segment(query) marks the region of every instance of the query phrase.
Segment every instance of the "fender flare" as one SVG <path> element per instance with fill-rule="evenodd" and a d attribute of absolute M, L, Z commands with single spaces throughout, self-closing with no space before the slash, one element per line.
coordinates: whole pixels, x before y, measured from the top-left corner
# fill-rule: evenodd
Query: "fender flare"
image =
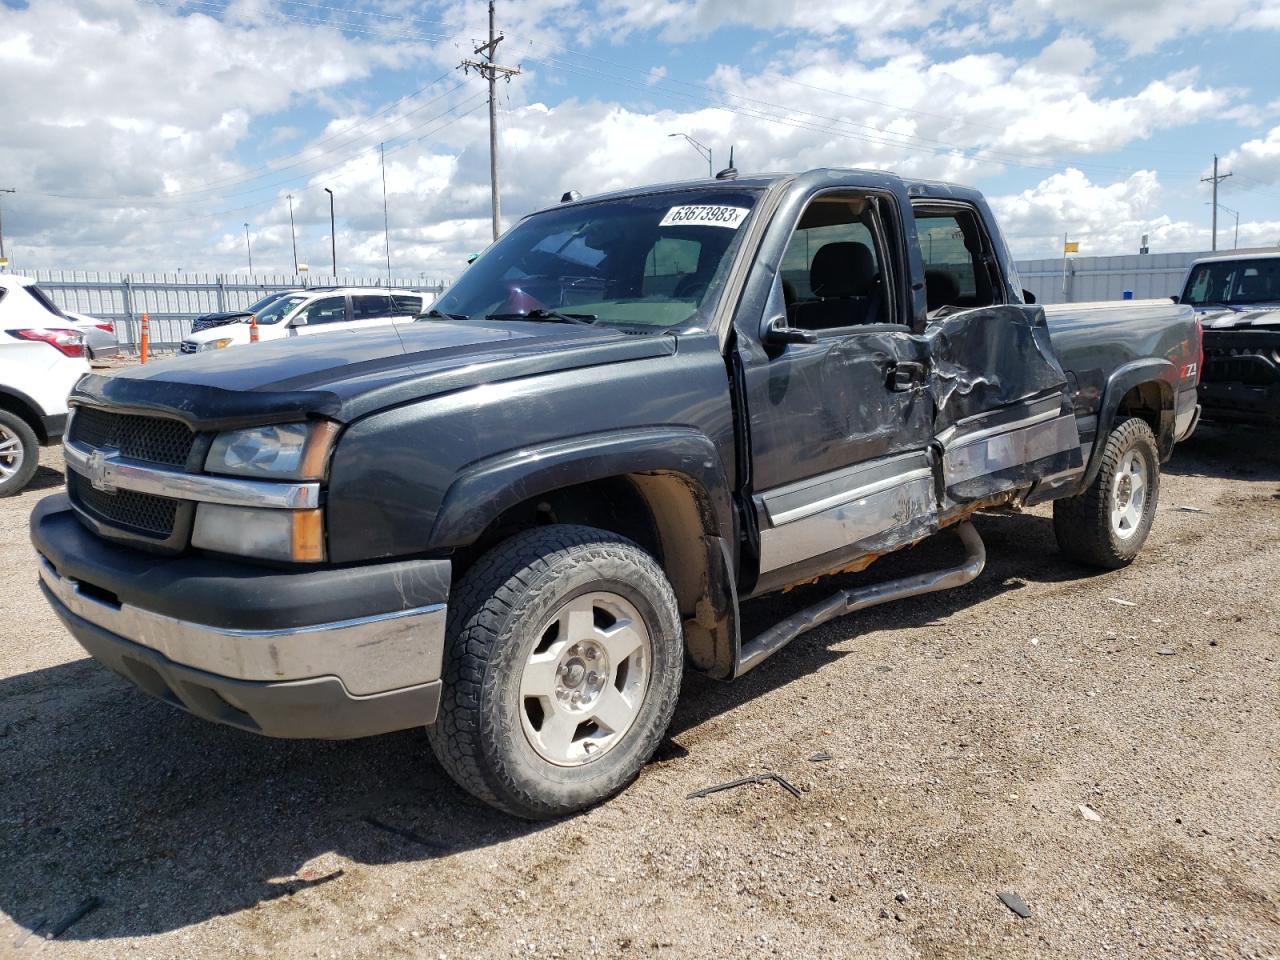
<path fill-rule="evenodd" d="M 0 397 L 7 398 L 16 402 L 17 408 L 4 404 L 0 405 L 23 418 L 33 430 L 41 444 L 47 444 L 49 439 L 42 407 L 29 396 L 14 388 L 7 386 L 0 386 Z"/>
<path fill-rule="evenodd" d="M 1159 385 L 1161 398 L 1161 425 L 1157 435 L 1157 442 L 1162 452 L 1171 449 L 1175 418 L 1175 388 L 1177 369 L 1171 361 L 1158 358 L 1147 358 L 1122 365 L 1110 375 L 1104 388 L 1093 445 L 1085 473 L 1080 482 L 1079 490 L 1084 490 L 1093 482 L 1100 468 L 1105 439 L 1110 433 L 1121 401 L 1130 390 L 1147 383 Z"/>
<path fill-rule="evenodd" d="M 463 548 L 478 539 L 490 523 L 508 509 L 525 500 L 571 486 L 637 473 L 675 473 L 688 479 L 711 506 L 716 527 L 705 532 L 734 543 L 731 498 L 718 448 L 708 436 L 692 428 L 654 427 L 585 435 L 516 450 L 472 463 L 453 480 L 442 501 L 428 542 L 440 549 Z"/>

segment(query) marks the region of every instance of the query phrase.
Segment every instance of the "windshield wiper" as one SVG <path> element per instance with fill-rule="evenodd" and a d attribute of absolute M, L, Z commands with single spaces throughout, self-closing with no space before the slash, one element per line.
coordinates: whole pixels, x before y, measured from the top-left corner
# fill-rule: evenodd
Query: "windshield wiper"
<path fill-rule="evenodd" d="M 1239 313 L 1238 305 L 1222 301 L 1201 301 L 1190 305 L 1201 307 L 1222 307 Z"/>
<path fill-rule="evenodd" d="M 470 316 L 463 314 L 446 313 L 434 308 L 429 311 L 419 316 L 422 317 L 437 319 L 449 319 L 463 321 L 468 320 Z"/>
<path fill-rule="evenodd" d="M 521 320 L 552 321 L 575 324 L 589 325 L 597 321 L 597 314 L 568 313 L 538 308 L 523 314 L 515 313 L 498 313 L 486 315 L 486 320 Z"/>

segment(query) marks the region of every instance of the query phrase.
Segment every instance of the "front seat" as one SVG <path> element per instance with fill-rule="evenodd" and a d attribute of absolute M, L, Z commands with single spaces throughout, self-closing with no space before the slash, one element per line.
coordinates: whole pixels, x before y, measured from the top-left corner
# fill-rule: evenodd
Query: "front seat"
<path fill-rule="evenodd" d="M 794 305 L 790 322 L 792 326 L 811 330 L 836 328 L 878 322 L 879 307 L 878 282 L 874 258 L 869 248 L 859 241 L 825 243 L 815 255 L 810 267 L 810 287 L 817 300 L 801 302 Z"/>
<path fill-rule="evenodd" d="M 937 269 L 926 269 L 924 273 L 927 299 L 927 310 L 931 312 L 944 306 L 955 305 L 961 296 L 961 289 L 958 281 L 952 274 L 946 271 Z"/>

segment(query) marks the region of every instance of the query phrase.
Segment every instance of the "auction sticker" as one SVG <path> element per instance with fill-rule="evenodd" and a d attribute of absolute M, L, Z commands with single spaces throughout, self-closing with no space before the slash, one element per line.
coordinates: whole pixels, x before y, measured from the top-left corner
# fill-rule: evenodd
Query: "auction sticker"
<path fill-rule="evenodd" d="M 749 209 L 731 206 L 711 205 L 686 205 L 671 208 L 660 221 L 659 226 L 717 226 L 736 229 L 749 213 Z"/>

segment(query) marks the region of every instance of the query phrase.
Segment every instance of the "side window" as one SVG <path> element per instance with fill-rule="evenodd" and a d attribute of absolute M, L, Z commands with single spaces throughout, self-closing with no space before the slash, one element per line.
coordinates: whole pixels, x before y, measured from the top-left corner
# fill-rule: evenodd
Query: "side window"
<path fill-rule="evenodd" d="M 323 324 L 346 321 L 346 310 L 345 297 L 341 296 L 323 298 L 315 301 L 303 308 L 298 316 L 305 317 L 308 325 Z"/>
<path fill-rule="evenodd" d="M 804 211 L 784 253 L 780 272 L 790 325 L 797 328 L 819 330 L 895 322 L 886 274 L 885 254 L 873 202 L 867 196 L 820 196 Z"/>
<path fill-rule="evenodd" d="M 697 276 L 702 244 L 696 240 L 672 237 L 659 237 L 647 254 L 641 289 L 642 296 L 664 296 L 676 298 L 682 296 L 676 290 L 691 286 L 693 278 Z"/>
<path fill-rule="evenodd" d="M 395 293 L 391 295 L 393 315 L 416 316 L 421 313 L 423 304 L 422 297 L 414 295 Z"/>
<path fill-rule="evenodd" d="M 1000 302 L 985 263 L 984 247 L 985 241 L 976 212 L 958 209 L 932 210 L 926 207 L 915 209 L 917 235 L 924 263 L 928 308 L 930 312 L 947 306 L 966 308 L 985 306 Z"/>
<path fill-rule="evenodd" d="M 388 295 L 352 295 L 352 320 L 364 320 L 380 318 L 384 318 L 390 315 L 390 300 Z"/>

